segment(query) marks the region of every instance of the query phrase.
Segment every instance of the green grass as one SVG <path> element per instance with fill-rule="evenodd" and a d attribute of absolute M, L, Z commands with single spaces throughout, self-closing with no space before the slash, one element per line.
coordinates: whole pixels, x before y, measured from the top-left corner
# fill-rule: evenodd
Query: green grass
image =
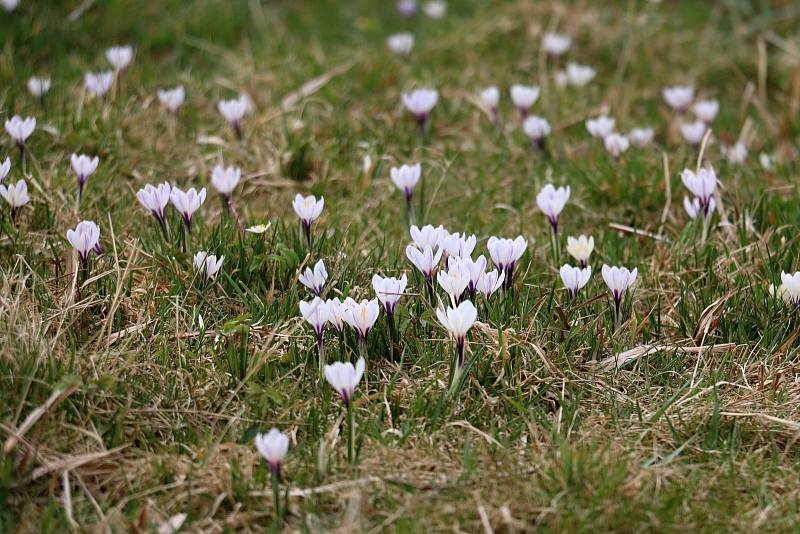
<path fill-rule="evenodd" d="M 283 525 L 291 530 L 494 531 L 792 531 L 800 523 L 797 314 L 769 295 L 768 285 L 799 266 L 797 169 L 799 12 L 792 2 L 599 2 L 451 1 L 445 19 L 400 19 L 389 2 L 130 1 L 112 0 L 93 4 L 76 22 L 66 20 L 77 2 L 27 2 L 4 18 L 0 46 L 0 117 L 36 115 L 25 175 L 32 196 L 14 228 L 3 204 L 0 245 L 0 448 L 0 531 L 108 530 L 153 530 L 176 514 L 187 513 L 184 530 L 276 530 L 268 468 L 252 446 L 255 434 L 275 426 L 292 436 L 282 489 L 290 495 Z M 453 349 L 403 252 L 409 240 L 404 200 L 388 179 L 390 166 L 421 160 L 424 175 L 415 195 L 418 220 L 478 235 L 477 253 L 485 253 L 488 236 L 525 236 L 529 243 L 510 297 L 497 296 L 468 337 L 472 366 L 457 401 L 444 399 Z M 342 404 L 328 386 L 318 384 L 314 335 L 299 316 L 297 301 L 310 298 L 296 274 L 320 258 L 330 273 L 324 296 L 372 298 L 371 275 L 409 273 L 409 291 L 397 307 L 400 340 L 393 360 L 383 315 L 369 337 L 369 395 L 355 394 L 358 462 L 349 465 Z M 663 86 L 689 81 L 722 104 L 705 157 L 718 170 L 728 222 L 716 215 L 707 243 L 683 211 L 680 169 L 696 166 L 698 151 L 683 144 L 659 92 Z M 134 198 L 140 186 L 164 181 L 210 188 L 208 199 L 195 218 L 190 247 L 226 256 L 222 272 L 212 284 L 199 281 L 181 244 L 180 219 L 170 207 L 171 243 Z M 593 278 L 572 304 L 563 290 L 535 194 L 547 182 L 571 185 L 572 196 L 561 218 L 562 235 L 594 235 Z M 556 66 L 539 55 L 541 33 L 554 27 L 575 37 L 568 59 L 595 66 L 599 75 L 587 88 L 559 90 L 551 80 Z M 623 132 L 642 124 L 656 127 L 656 144 L 612 160 L 582 124 L 605 104 Z M 531 152 L 506 93 L 516 82 L 541 83 L 545 94 L 534 109 L 554 125 L 546 153 Z M 73 260 L 64 234 L 84 218 L 97 221 L 108 260 L 93 262 L 94 278 L 75 292 Z M 108 101 L 89 101 L 82 92 L 83 73 L 106 68 L 103 50 L 121 42 L 135 45 L 135 60 Z M 210 185 L 211 168 L 222 162 L 242 167 L 244 178 L 233 198 L 244 225 L 271 222 L 265 235 L 241 234 Z M 617 332 L 600 272 L 603 262 L 639 268 L 640 281 Z M 400 104 L 400 93 L 420 84 L 439 88 L 440 98 L 424 140 Z M 309 255 L 290 202 L 296 193 L 325 195 L 325 208 Z M 257 109 L 243 120 L 244 139 L 238 143 L 216 111 L 216 100 L 249 93 Z M 97 154 L 101 161 L 77 212 L 70 153 Z M 472 101 L 477 90 L 491 83 L 501 87 L 503 127 L 496 130 Z M 187 101 L 177 118 L 162 113 L 154 92 L 179 83 L 186 85 Z M 331 329 L 326 334 L 328 360 L 356 360 L 359 342 L 350 329 L 341 342 Z M 646 343 L 666 347 L 609 372 L 595 363 Z M 720 143 L 737 139 L 747 122 L 748 164 L 734 166 L 721 157 Z M 388 34 L 412 30 L 417 42 L 409 58 L 394 58 L 385 47 Z M 281 108 L 284 97 L 341 65 L 344 70 L 290 108 Z M 26 94 L 26 79 L 44 73 L 53 76 L 53 88 L 43 103 Z M 16 443 L 10 441 L 28 416 L 44 405 L 44 412 Z M 777 170 L 767 173 L 757 162 L 759 151 L 777 154 Z M 663 236 L 662 240 L 612 229 L 613 222 Z M 17 154 L 7 135 L 1 136 L 0 159 Z M 735 344 L 699 353 L 677 348 Z M 24 177 L 16 158 L 8 181 Z M 361 169 L 366 154 L 377 163 L 370 173 Z M 763 40 L 767 63 L 760 71 L 759 45 Z M 59 388 L 68 394 L 46 405 Z"/>

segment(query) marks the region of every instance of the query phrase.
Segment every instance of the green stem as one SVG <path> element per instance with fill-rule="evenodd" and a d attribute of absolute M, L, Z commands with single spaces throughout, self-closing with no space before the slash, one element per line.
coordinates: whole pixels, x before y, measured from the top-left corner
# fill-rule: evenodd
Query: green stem
<path fill-rule="evenodd" d="M 355 438 L 355 432 L 354 415 L 352 405 L 352 398 L 347 404 L 348 420 L 348 460 L 350 464 L 354 464 L 355 458 L 354 452 Z"/>

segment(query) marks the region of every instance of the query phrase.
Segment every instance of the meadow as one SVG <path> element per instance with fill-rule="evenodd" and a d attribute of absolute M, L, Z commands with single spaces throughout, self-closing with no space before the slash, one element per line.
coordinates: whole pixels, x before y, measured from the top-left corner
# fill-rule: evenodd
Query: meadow
<path fill-rule="evenodd" d="M 800 197 L 797 158 L 800 141 L 800 7 L 790 0 L 587 1 L 463 0 L 445 2 L 226 0 L 1 0 L 0 5 L 0 337 L 0 532 L 579 532 L 792 532 L 800 526 Z"/>

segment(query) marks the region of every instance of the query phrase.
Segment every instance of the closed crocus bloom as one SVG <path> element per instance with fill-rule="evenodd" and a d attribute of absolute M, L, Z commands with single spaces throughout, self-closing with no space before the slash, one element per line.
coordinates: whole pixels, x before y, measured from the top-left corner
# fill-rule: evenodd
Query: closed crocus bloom
<path fill-rule="evenodd" d="M 628 139 L 635 145 L 639 147 L 644 147 L 651 143 L 654 137 L 654 132 L 653 128 L 633 128 L 628 135 Z"/>
<path fill-rule="evenodd" d="M 680 132 L 685 141 L 692 145 L 696 145 L 701 142 L 706 132 L 707 128 L 706 124 L 700 120 L 692 122 L 682 122 L 680 125 Z"/>
<path fill-rule="evenodd" d="M 27 88 L 30 94 L 36 98 L 40 98 L 46 94 L 49 90 L 51 86 L 51 79 L 44 77 L 30 77 L 27 83 Z"/>
<path fill-rule="evenodd" d="M 313 272 L 311 268 L 306 268 L 305 272 L 301 273 L 299 276 L 299 281 L 305 286 L 317 295 L 320 295 L 328 277 L 328 273 L 322 260 L 320 260 L 314 265 Z"/>
<path fill-rule="evenodd" d="M 114 76 L 111 71 L 104 71 L 102 72 L 94 73 L 90 72 L 85 74 L 84 85 L 87 92 L 92 96 L 96 98 L 102 97 L 108 93 L 113 83 Z"/>
<path fill-rule="evenodd" d="M 15 115 L 10 119 L 5 121 L 5 129 L 16 145 L 21 149 L 24 145 L 27 139 L 34 132 L 36 125 L 36 119 L 33 117 L 29 117 L 22 119 L 19 115 Z"/>
<path fill-rule="evenodd" d="M 208 279 L 213 279 L 221 268 L 224 260 L 224 256 L 218 258 L 214 255 L 210 255 L 204 251 L 198 251 L 193 258 L 193 263 L 196 270 L 202 274 Z"/>
<path fill-rule="evenodd" d="M 615 127 L 615 119 L 614 119 L 604 115 L 592 119 L 588 119 L 585 123 L 587 131 L 594 137 L 597 137 L 603 139 L 612 133 Z"/>
<path fill-rule="evenodd" d="M 219 112 L 231 126 L 233 128 L 237 138 L 241 138 L 241 121 L 244 116 L 250 109 L 250 100 L 246 95 L 242 94 L 238 98 L 229 100 L 220 100 L 217 105 Z"/>
<path fill-rule="evenodd" d="M 746 145 L 740 141 L 729 147 L 723 147 L 723 153 L 730 162 L 737 165 L 741 165 L 745 163 L 748 153 Z"/>
<path fill-rule="evenodd" d="M 638 272 L 636 268 L 630 271 L 626 267 L 609 266 L 604 264 L 602 268 L 602 276 L 606 284 L 611 292 L 614 299 L 615 307 L 615 322 L 618 323 L 622 298 L 626 291 L 630 289 L 634 284 L 636 280 Z"/>
<path fill-rule="evenodd" d="M 541 117 L 533 115 L 535 116 L 528 116 L 523 122 L 522 128 L 524 132 L 534 145 L 535 146 L 541 149 L 544 145 L 544 139 L 551 134 L 551 127 L 548 121 Z"/>
<path fill-rule="evenodd" d="M 781 275 L 781 287 L 783 290 L 784 299 L 796 306 L 800 306 L 800 271 L 793 274 L 782 272 Z"/>
<path fill-rule="evenodd" d="M 344 317 L 346 323 L 350 325 L 358 334 L 362 341 L 366 340 L 367 336 L 374 325 L 379 315 L 380 307 L 377 299 L 368 300 L 364 300 L 357 302 L 349 298 L 345 300 L 346 313 Z"/>
<path fill-rule="evenodd" d="M 701 169 L 696 173 L 689 169 L 685 169 L 681 174 L 681 179 L 685 187 L 698 198 L 701 205 L 705 211 L 715 194 L 717 183 L 717 178 L 713 167 Z"/>
<path fill-rule="evenodd" d="M 363 357 L 357 361 L 355 367 L 349 362 L 337 362 L 331 365 L 326 365 L 324 371 L 325 377 L 329 384 L 341 397 L 345 406 L 349 408 L 351 400 L 356 388 L 364 374 L 365 366 L 365 361 Z"/>
<path fill-rule="evenodd" d="M 513 278 L 515 266 L 527 248 L 527 242 L 521 235 L 513 240 L 491 236 L 486 244 L 491 258 L 496 267 L 504 273 L 505 288 L 510 289 L 513 285 Z"/>
<path fill-rule="evenodd" d="M 281 467 L 287 455 L 289 444 L 289 437 L 273 427 L 267 434 L 257 433 L 255 440 L 255 444 L 256 448 L 261 455 L 269 464 L 272 475 L 279 479 Z"/>
<path fill-rule="evenodd" d="M 87 264 L 90 252 L 99 250 L 99 246 L 100 228 L 95 222 L 86 220 L 78 224 L 74 230 L 68 230 L 66 236 L 69 242 L 77 252 L 84 266 Z"/>
<path fill-rule="evenodd" d="M 173 187 L 170 194 L 170 198 L 173 205 L 181 215 L 188 232 L 191 232 L 191 223 L 193 215 L 200 207 L 204 203 L 206 196 L 206 189 L 202 188 L 199 192 L 194 188 L 190 188 L 185 192 L 177 187 Z"/>
<path fill-rule="evenodd" d="M 442 226 L 434 227 L 431 225 L 425 225 L 420 229 L 415 225 L 410 226 L 410 234 L 413 241 L 417 248 L 423 250 L 427 247 L 434 249 L 440 246 L 446 231 Z"/>
<path fill-rule="evenodd" d="M 158 222 L 162 229 L 166 239 L 168 236 L 164 211 L 170 200 L 171 187 L 166 181 L 156 187 L 152 185 L 148 184 L 137 192 L 137 198 L 142 206 L 150 212 Z"/>
<path fill-rule="evenodd" d="M 21 0 L 0 0 L 0 6 L 7 12 L 11 12 L 15 10 L 18 6 Z"/>
<path fill-rule="evenodd" d="M 543 36 L 542 43 L 542 48 L 550 55 L 557 56 L 563 55 L 571 46 L 571 37 L 567 35 L 552 33 L 547 33 Z"/>
<path fill-rule="evenodd" d="M 21 179 L 14 184 L 10 182 L 8 185 L 0 184 L 0 195 L 10 206 L 12 222 L 16 223 L 16 217 L 19 209 L 30 201 L 27 190 L 27 185 L 25 181 Z"/>
<path fill-rule="evenodd" d="M 471 297 L 474 298 L 478 283 L 481 277 L 484 273 L 486 269 L 487 263 L 485 256 L 481 255 L 474 262 L 471 257 L 467 256 L 463 257 L 451 256 L 448 261 L 448 265 L 451 266 L 455 263 L 460 264 L 460 268 L 468 273 L 469 281 L 467 289 Z"/>
<path fill-rule="evenodd" d="M 596 75 L 596 69 L 590 66 L 573 63 L 568 63 L 566 69 L 566 79 L 569 84 L 576 87 L 583 87 L 589 84 Z"/>
<path fill-rule="evenodd" d="M 398 55 L 408 55 L 412 50 L 414 43 L 414 35 L 408 32 L 401 32 L 390 36 L 387 40 L 387 45 L 392 52 Z"/>
<path fill-rule="evenodd" d="M 214 167 L 212 174 L 212 184 L 217 191 L 229 200 L 232 192 L 238 184 L 240 180 L 241 172 L 239 168 L 231 166 L 225 167 L 219 165 Z"/>
<path fill-rule="evenodd" d="M 594 239 L 590 236 L 580 235 L 577 239 L 571 236 L 567 237 L 567 245 L 566 250 L 578 263 L 581 268 L 584 268 L 588 266 L 588 261 L 594 248 Z"/>
<path fill-rule="evenodd" d="M 622 153 L 628 150 L 630 144 L 628 139 L 624 136 L 616 133 L 612 133 L 607 136 L 604 139 L 605 148 L 614 159 L 618 159 Z"/>
<path fill-rule="evenodd" d="M 546 215 L 552 227 L 554 233 L 557 235 L 559 218 L 561 212 L 565 206 L 570 196 L 570 190 L 569 186 L 556 188 L 551 184 L 547 184 L 539 193 L 536 198 L 537 205 L 542 212 Z"/>
<path fill-rule="evenodd" d="M 398 279 L 394 277 L 383 277 L 377 274 L 373 275 L 372 281 L 372 285 L 378 300 L 382 303 L 387 315 L 393 315 L 397 303 L 407 287 L 407 277 L 405 273 Z"/>
<path fill-rule="evenodd" d="M 714 99 L 709 99 L 707 100 L 698 100 L 692 107 L 692 111 L 697 118 L 707 124 L 710 124 L 716 117 L 719 111 L 719 102 Z"/>
<path fill-rule="evenodd" d="M 587 267 L 583 268 L 575 267 L 565 264 L 560 269 L 560 274 L 562 281 L 567 289 L 571 298 L 575 298 L 579 290 L 583 288 L 588 282 L 591 276 L 591 267 Z"/>
<path fill-rule="evenodd" d="M 468 270 L 462 266 L 461 261 L 458 260 L 450 262 L 448 271 L 440 270 L 437 275 L 437 279 L 440 286 L 450 297 L 451 301 L 454 305 L 459 302 L 470 282 L 470 274 Z"/>
<path fill-rule="evenodd" d="M 449 258 L 455 257 L 462 258 L 470 257 L 477 243 L 477 238 L 474 234 L 470 236 L 462 235 L 459 233 L 453 233 L 441 238 L 439 245 L 442 248 Z"/>
<path fill-rule="evenodd" d="M 417 0 L 397 0 L 396 5 L 397 10 L 403 17 L 411 17 L 415 15 L 417 11 Z"/>
<path fill-rule="evenodd" d="M 99 158 L 96 156 L 92 158 L 84 154 L 78 155 L 74 153 L 71 156 L 71 166 L 77 177 L 78 181 L 78 204 L 80 204 L 84 188 L 89 176 L 95 172 L 99 163 Z"/>
<path fill-rule="evenodd" d="M 538 100 L 540 93 L 540 88 L 537 86 L 527 86 L 516 84 L 510 88 L 510 96 L 514 105 L 518 110 L 523 119 L 526 117 L 531 106 Z"/>
<path fill-rule="evenodd" d="M 494 86 L 490 86 L 482 90 L 479 94 L 482 104 L 489 110 L 493 112 L 491 113 L 496 113 L 499 104 L 500 92 L 498 88 Z"/>
<path fill-rule="evenodd" d="M 335 298 L 329 299 L 326 302 L 330 308 L 329 321 L 341 335 L 343 331 L 345 308 L 339 298 Z"/>
<path fill-rule="evenodd" d="M 481 274 L 476 285 L 477 292 L 481 293 L 488 300 L 503 284 L 506 275 L 502 272 L 498 273 L 497 269 Z"/>
<path fill-rule="evenodd" d="M 303 301 L 299 301 L 299 308 L 303 318 L 313 329 L 319 342 L 321 338 L 326 324 L 330 319 L 332 308 L 330 304 L 316 296 L 311 302 Z"/>
<path fill-rule="evenodd" d="M 122 72 L 128 67 L 132 60 L 133 56 L 133 47 L 125 45 L 127 46 L 115 46 L 107 49 L 105 54 L 108 61 L 115 70 Z"/>
<path fill-rule="evenodd" d="M 309 249 L 311 246 L 311 224 L 318 219 L 322 212 L 324 207 L 324 198 L 322 197 L 318 200 L 314 195 L 304 196 L 297 194 L 293 201 L 293 207 L 295 212 L 300 219 L 306 236 Z"/>
<path fill-rule="evenodd" d="M 390 177 L 395 186 L 404 193 L 410 214 L 412 209 L 412 198 L 413 192 L 421 176 L 421 164 L 417 163 L 413 165 L 403 165 L 400 167 L 392 167 L 390 170 Z"/>
<path fill-rule="evenodd" d="M 694 97 L 694 88 L 691 86 L 677 85 L 675 86 L 667 87 L 662 90 L 662 95 L 665 101 L 670 107 L 679 112 L 685 112 L 689 107 Z"/>
<path fill-rule="evenodd" d="M 413 245 L 408 245 L 406 248 L 406 255 L 409 260 L 426 278 L 430 277 L 438 264 L 441 258 L 443 252 L 440 248 L 434 253 L 432 248 L 429 246 L 421 250 Z"/>
<path fill-rule="evenodd" d="M 183 103 L 185 98 L 185 88 L 181 85 L 177 85 L 175 88 L 163 90 L 158 90 L 157 94 L 160 104 L 165 108 L 172 113 L 176 113 Z"/>
<path fill-rule="evenodd" d="M 8 156 L 0 165 L 0 184 L 4 179 L 9 174 L 11 166 L 11 160 Z"/>
<path fill-rule="evenodd" d="M 462 369 L 464 362 L 464 345 L 467 333 L 474 323 L 477 317 L 477 310 L 471 301 L 466 300 L 456 307 L 449 307 L 445 310 L 437 307 L 436 314 L 438 319 L 442 325 L 455 340 L 456 344 L 457 369 Z"/>
<path fill-rule="evenodd" d="M 433 89 L 424 88 L 422 89 L 417 89 L 407 94 L 405 93 L 400 96 L 403 104 L 415 117 L 420 128 L 424 128 L 431 111 L 438 101 L 438 92 Z"/>
<path fill-rule="evenodd" d="M 424 5 L 423 8 L 424 13 L 429 17 L 433 19 L 441 19 L 446 13 L 447 9 L 447 5 L 445 1 L 441 0 L 431 0 Z"/>

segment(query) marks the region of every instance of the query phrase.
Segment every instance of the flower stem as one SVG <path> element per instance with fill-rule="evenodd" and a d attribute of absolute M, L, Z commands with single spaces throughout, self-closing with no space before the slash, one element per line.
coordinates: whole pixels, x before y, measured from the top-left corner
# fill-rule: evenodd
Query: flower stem
<path fill-rule="evenodd" d="M 352 402 L 347 402 L 348 428 L 348 460 L 350 464 L 353 464 L 355 460 L 354 448 L 355 444 L 355 430 L 354 415 L 353 411 Z"/>
<path fill-rule="evenodd" d="M 275 512 L 275 520 L 276 526 L 280 526 L 281 522 L 282 515 L 280 507 L 280 489 L 279 487 L 280 471 L 275 471 L 272 475 L 272 482 L 273 500 Z"/>

